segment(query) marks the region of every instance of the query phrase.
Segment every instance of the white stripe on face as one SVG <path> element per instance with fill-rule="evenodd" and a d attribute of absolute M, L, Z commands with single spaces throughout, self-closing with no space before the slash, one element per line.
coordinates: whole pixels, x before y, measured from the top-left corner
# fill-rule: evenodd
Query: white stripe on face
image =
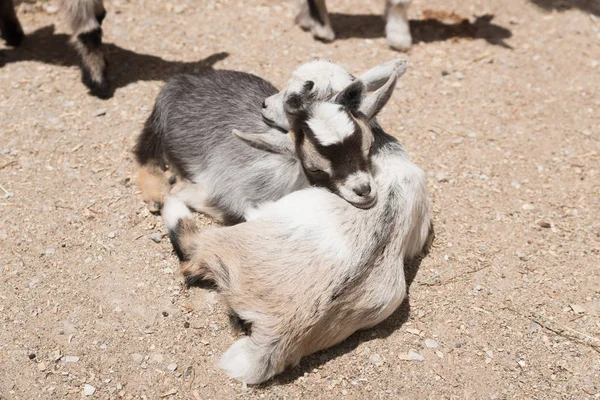
<path fill-rule="evenodd" d="M 354 134 L 355 126 L 353 122 L 343 110 L 341 105 L 329 103 L 321 103 L 314 108 L 311 118 L 306 122 L 314 134 L 319 143 L 323 146 L 327 146 L 342 142 L 346 138 Z"/>

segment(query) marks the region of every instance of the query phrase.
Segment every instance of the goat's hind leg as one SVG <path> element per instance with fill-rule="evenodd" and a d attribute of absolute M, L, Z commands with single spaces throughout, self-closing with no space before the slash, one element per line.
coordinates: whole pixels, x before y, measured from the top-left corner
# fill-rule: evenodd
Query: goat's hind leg
<path fill-rule="evenodd" d="M 289 363 L 284 349 L 286 341 L 270 332 L 264 325 L 260 318 L 269 318 L 265 316 L 260 316 L 259 319 L 251 321 L 252 325 L 252 333 L 248 336 L 236 341 L 223 355 L 219 363 L 220 368 L 224 370 L 229 376 L 233 378 L 248 384 L 258 384 L 266 381 L 277 374 L 282 372 L 288 364 L 295 364 L 296 361 Z"/>
<path fill-rule="evenodd" d="M 111 93 L 107 77 L 107 63 L 102 50 L 102 32 L 101 23 L 104 18 L 106 13 L 103 5 L 102 0 L 62 0 L 63 7 L 73 33 L 71 41 L 81 57 L 82 81 L 90 90 L 90 93 L 100 98 L 109 98 Z"/>
<path fill-rule="evenodd" d="M 335 37 L 327 10 L 325 0 L 299 0 L 299 11 L 295 20 L 304 30 L 310 30 L 315 38 L 328 42 L 333 41 Z"/>
<path fill-rule="evenodd" d="M 0 0 L 0 37 L 5 40 L 7 45 L 16 47 L 20 45 L 24 37 L 23 31 L 16 14 L 12 0 Z"/>

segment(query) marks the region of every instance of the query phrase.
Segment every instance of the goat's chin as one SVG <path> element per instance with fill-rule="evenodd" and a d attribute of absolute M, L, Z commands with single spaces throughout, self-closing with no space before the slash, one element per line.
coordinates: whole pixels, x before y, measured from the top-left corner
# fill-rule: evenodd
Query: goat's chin
<path fill-rule="evenodd" d="M 276 124 L 275 121 L 272 120 L 268 118 L 263 115 L 262 118 L 264 123 L 271 128 L 277 129 L 278 130 L 283 133 L 288 133 L 288 130 Z"/>
<path fill-rule="evenodd" d="M 365 201 L 358 201 L 347 199 L 345 199 L 346 201 L 355 207 L 363 209 L 369 209 L 373 207 L 377 202 L 377 196 L 375 196 L 370 199 Z"/>

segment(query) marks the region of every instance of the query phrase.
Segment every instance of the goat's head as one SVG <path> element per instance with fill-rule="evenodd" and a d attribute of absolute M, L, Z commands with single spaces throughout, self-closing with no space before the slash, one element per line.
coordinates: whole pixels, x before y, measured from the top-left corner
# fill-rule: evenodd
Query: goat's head
<path fill-rule="evenodd" d="M 302 91 L 306 82 L 313 82 L 312 96 L 315 101 L 323 101 L 340 92 L 356 79 L 353 75 L 340 66 L 326 60 L 316 60 L 302 65 L 297 68 L 283 90 L 265 99 L 263 103 L 262 114 L 263 118 L 267 124 L 285 131 L 290 130 L 290 125 L 283 106 L 289 98 Z M 365 85 L 368 92 L 376 90 L 386 83 L 390 76 L 395 73 L 399 78 L 406 70 L 407 63 L 403 60 L 397 59 L 376 66 L 360 76 L 359 78 Z"/>
<path fill-rule="evenodd" d="M 394 70 L 385 82 L 372 92 L 368 92 L 369 84 L 361 79 L 352 80 L 343 90 L 326 100 L 318 100 L 320 93 L 313 81 L 305 81 L 301 88 L 287 95 L 283 108 L 290 127 L 288 136 L 273 130 L 269 133 L 261 134 L 244 133 L 234 129 L 234 135 L 255 148 L 295 157 L 300 161 L 307 177 L 311 184 L 326 187 L 357 207 L 368 208 L 375 204 L 377 197 L 376 185 L 371 172 L 370 150 L 374 140 L 371 125 L 371 121 L 388 101 L 395 87 L 399 74 Z"/>

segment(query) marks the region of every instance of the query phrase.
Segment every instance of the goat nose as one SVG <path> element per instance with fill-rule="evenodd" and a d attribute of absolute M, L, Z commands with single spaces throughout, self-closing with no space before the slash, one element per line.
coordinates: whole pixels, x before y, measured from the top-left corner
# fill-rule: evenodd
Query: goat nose
<path fill-rule="evenodd" d="M 267 108 L 266 102 L 264 100 L 262 103 L 262 108 L 264 108 L 262 109 Z"/>
<path fill-rule="evenodd" d="M 371 191 L 371 187 L 369 183 L 365 183 L 353 188 L 354 193 L 361 197 L 369 195 Z"/>

